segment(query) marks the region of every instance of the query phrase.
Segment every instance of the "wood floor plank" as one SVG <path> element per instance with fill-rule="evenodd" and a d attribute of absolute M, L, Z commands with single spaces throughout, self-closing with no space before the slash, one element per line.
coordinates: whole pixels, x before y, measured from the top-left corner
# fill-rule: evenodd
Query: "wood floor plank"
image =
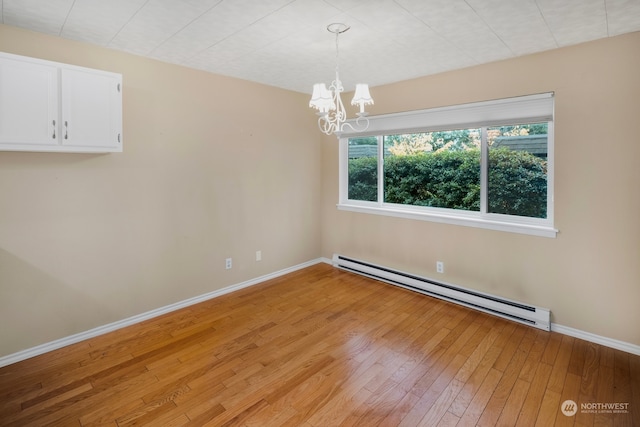
<path fill-rule="evenodd" d="M 0 369 L 0 426 L 131 426 L 135 425 L 198 426 L 210 425 L 319 427 L 332 426 L 446 426 L 511 425 L 640 426 L 640 357 L 559 334 L 538 330 L 318 263 L 304 269 Z M 628 402 L 628 413 L 580 411 L 571 418 L 561 413 L 561 402 L 570 399 L 580 403 Z"/>
<path fill-rule="evenodd" d="M 319 373 L 313 376 L 308 379 L 297 388 L 295 395 L 293 392 L 283 398 L 283 403 L 286 403 L 296 410 L 296 414 L 285 422 L 285 426 L 296 426 L 310 423 L 305 422 L 315 413 L 330 402 L 333 398 L 340 390 L 339 371 L 335 369 L 334 374 Z"/>
<path fill-rule="evenodd" d="M 449 401 L 452 400 L 459 389 L 457 386 L 448 387 L 451 383 L 454 377 L 464 365 L 466 358 L 461 355 L 456 355 L 444 369 L 439 374 L 426 390 L 422 393 L 422 387 L 416 390 L 417 394 L 421 393 L 421 397 L 403 419 L 400 426 L 435 425 L 446 411 Z M 438 401 L 442 396 L 442 402 Z"/>
<path fill-rule="evenodd" d="M 631 426 L 640 425 L 640 393 L 640 368 L 637 358 L 618 350 L 613 350 L 614 354 L 614 402 L 628 403 L 629 410 L 629 414 L 617 414 L 614 418 L 614 426 Z"/>
<path fill-rule="evenodd" d="M 365 403 L 366 407 L 360 415 L 359 421 L 356 425 L 377 425 L 381 423 L 387 413 L 391 413 L 394 409 L 402 400 L 406 394 L 398 384 L 390 378 L 389 378 L 375 390 L 371 394 Z"/>
<path fill-rule="evenodd" d="M 88 410 L 78 418 L 81 426 L 85 427 L 93 427 L 102 426 L 117 425 L 116 419 L 123 415 L 128 413 L 143 405 L 144 401 L 131 399 L 132 400 L 125 400 L 106 406 L 101 406 L 97 408 Z"/>
<path fill-rule="evenodd" d="M 564 387 L 561 395 L 560 402 L 566 402 L 567 400 L 571 400 L 579 404 L 577 396 L 579 396 L 581 376 L 571 373 L 567 373 L 565 379 Z M 579 413 L 574 416 L 568 416 L 557 410 L 555 420 L 553 426 L 573 426 Z"/>
<path fill-rule="evenodd" d="M 592 403 L 596 399 L 597 382 L 600 366 L 600 346 L 593 343 L 586 343 L 585 348 L 584 361 L 581 381 L 580 386 L 580 394 L 579 399 L 584 402 L 591 401 Z"/>
<path fill-rule="evenodd" d="M 552 371 L 547 388 L 559 394 L 562 393 L 564 386 L 565 378 L 568 372 L 568 368 L 575 339 L 566 335 L 562 337 L 562 338 L 558 354 L 554 362 Z"/>
<path fill-rule="evenodd" d="M 523 338 L 516 352 L 504 371 L 502 376 L 493 393 L 478 423 L 480 426 L 485 425 L 487 426 L 495 424 L 503 409 L 521 370 L 528 356 L 530 350 L 533 345 L 536 332 L 532 329 L 526 330 Z"/>
<path fill-rule="evenodd" d="M 569 363 L 567 367 L 567 373 L 582 376 L 584 367 L 585 358 L 585 354 L 587 350 L 588 345 L 585 341 L 579 340 L 575 340 Z"/>
<path fill-rule="evenodd" d="M 535 420 L 535 427 L 544 427 L 553 426 L 557 415 L 560 411 L 561 400 L 561 394 L 548 388 L 547 388 L 542 398 L 542 402 L 539 407 L 537 416 Z M 519 423 L 526 425 L 531 425 L 530 419 L 522 419 Z"/>
<path fill-rule="evenodd" d="M 379 356 L 379 353 L 373 353 L 370 357 L 361 363 L 353 374 L 346 378 L 339 391 L 332 396 L 329 404 L 325 405 L 317 411 L 307 420 L 311 425 L 318 426 L 323 426 L 335 424 L 339 424 L 349 413 L 350 406 L 357 394 L 371 378 L 384 368 L 381 364 L 375 363 Z"/>
<path fill-rule="evenodd" d="M 40 426 L 45 425 L 75 425 L 83 414 L 93 411 L 99 406 L 113 399 L 119 403 L 122 396 L 126 394 L 129 400 L 138 400 L 136 394 L 141 393 L 153 385 L 157 381 L 154 376 L 147 372 L 130 378 L 121 378 L 120 382 L 112 384 L 107 384 L 100 387 L 95 387 L 85 392 L 51 405 L 39 411 L 25 410 L 18 419 L 12 420 L 7 425 L 23 426 L 28 425 Z"/>
<path fill-rule="evenodd" d="M 437 425 L 437 427 L 453 427 L 457 426 L 460 420 L 460 418 L 453 414 L 449 412 L 445 413 L 445 414 Z"/>
<path fill-rule="evenodd" d="M 289 406 L 278 408 L 271 405 L 267 405 L 254 413 L 252 417 L 244 420 L 244 425 L 247 427 L 262 427 L 270 425 L 279 426 L 285 425 L 292 418 L 297 414 L 297 411 L 293 408 Z"/>
<path fill-rule="evenodd" d="M 409 383 L 413 393 L 419 396 L 422 396 L 458 352 L 474 334 L 479 326 L 475 324 L 460 323 L 461 318 L 452 325 L 456 326 L 442 341 L 438 346 L 444 350 L 437 355 L 434 353 L 430 360 L 425 361 L 424 365 L 423 373 L 418 377 L 411 379 Z M 468 320 L 472 321 L 478 313 L 468 313 Z"/>
<path fill-rule="evenodd" d="M 40 383 L 52 375 L 56 375 L 60 372 L 67 372 L 69 368 L 78 366 L 78 361 L 88 357 L 88 353 L 91 349 L 89 342 L 85 342 L 77 343 L 48 353 L 46 358 L 42 357 L 35 357 L 6 366 L 2 368 L 0 387 L 0 395 L 5 395 L 22 388 L 23 384 L 29 384 L 35 382 Z"/>
<path fill-rule="evenodd" d="M 516 426 L 524 426 L 531 425 L 536 420 L 539 413 L 552 369 L 552 366 L 545 363 L 539 363 L 532 379 L 530 388 L 523 404 L 522 409 L 517 419 Z"/>
<path fill-rule="evenodd" d="M 626 415 L 615 416 L 614 421 L 619 419 L 629 425 L 640 425 L 640 357 L 636 357 L 628 354 L 629 365 L 631 396 L 627 398 L 622 393 L 619 397 L 621 402 L 625 402 L 625 398 L 629 399 L 628 403 L 629 411 Z"/>
<path fill-rule="evenodd" d="M 515 325 L 514 331 L 513 331 L 505 345 L 503 350 L 498 357 L 493 366 L 493 368 L 498 370 L 504 372 L 511 361 L 514 355 L 517 351 L 524 336 L 527 331 L 527 328 L 520 325 Z"/>
<path fill-rule="evenodd" d="M 177 408 L 174 402 L 170 400 L 163 400 L 159 401 L 154 401 L 137 408 L 135 410 L 116 419 L 118 426 L 142 426 L 147 425 L 152 422 L 159 419 L 161 415 L 163 415 Z"/>
<path fill-rule="evenodd" d="M 473 374 L 484 359 L 485 355 L 489 352 L 498 336 L 497 332 L 489 329 L 488 333 L 479 335 L 483 337 L 482 341 L 476 344 L 471 340 L 467 343 L 474 343 L 473 347 L 475 351 L 465 358 L 464 363 L 461 368 L 457 371 L 454 378 L 448 384 L 444 390 L 435 389 L 429 391 L 435 394 L 436 400 L 429 410 L 419 423 L 429 426 L 439 423 L 442 417 L 448 413 L 453 415 L 450 411 L 455 408 L 454 403 Z M 459 420 L 459 415 L 455 417 Z M 493 324 L 493 321 L 488 324 Z"/>
<path fill-rule="evenodd" d="M 222 405 L 218 403 L 214 404 L 206 405 L 205 410 L 200 412 L 197 416 L 193 417 L 188 414 L 187 415 L 190 421 L 185 425 L 191 427 L 200 427 L 211 421 L 219 416 L 224 413 L 226 409 Z"/>
<path fill-rule="evenodd" d="M 596 387 L 595 394 L 595 402 L 615 402 L 614 397 L 614 388 L 613 384 L 614 376 L 613 350 L 604 347 L 601 348 L 600 363 L 598 370 L 598 376 L 595 382 Z M 598 413 L 594 418 L 593 425 L 597 426 L 604 425 L 613 425 L 616 416 L 614 414 L 604 413 Z"/>
<path fill-rule="evenodd" d="M 562 342 L 562 335 L 557 333 L 548 334 L 548 341 L 541 358 L 541 362 L 545 364 L 553 366 L 555 362 L 557 356 Z"/>
<path fill-rule="evenodd" d="M 505 344 L 515 329 L 515 324 L 511 323 L 502 323 L 502 328 L 492 331 L 498 335 L 496 339 L 492 341 L 491 347 L 486 353 L 480 363 L 465 384 L 452 403 L 449 411 L 458 417 L 462 417 L 469 404 L 480 387 L 486 376 L 502 352 Z"/>
<path fill-rule="evenodd" d="M 503 373 L 494 368 L 491 368 L 480 387 L 460 419 L 459 424 L 463 426 L 472 425 L 476 425 L 479 419 L 482 415 L 489 401 L 503 374 Z"/>
<path fill-rule="evenodd" d="M 537 331 L 537 334 L 534 343 L 522 368 L 519 374 L 519 378 L 531 383 L 533 381 L 535 373 L 539 364 L 549 339 L 549 334 L 543 331 Z"/>
<path fill-rule="evenodd" d="M 514 385 L 502 411 L 497 421 L 496 425 L 507 425 L 512 426 L 516 425 L 521 409 L 522 408 L 530 387 L 530 383 L 522 379 L 517 379 Z"/>

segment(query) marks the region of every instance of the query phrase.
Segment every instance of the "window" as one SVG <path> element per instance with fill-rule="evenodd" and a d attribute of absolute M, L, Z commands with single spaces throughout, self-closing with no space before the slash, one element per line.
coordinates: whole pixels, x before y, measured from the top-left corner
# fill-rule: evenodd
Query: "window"
<path fill-rule="evenodd" d="M 428 110 L 372 117 L 367 133 L 344 132 L 340 138 L 340 209 L 434 221 L 551 237 L 558 233 L 553 227 L 553 149 L 553 94 L 544 94 Z"/>

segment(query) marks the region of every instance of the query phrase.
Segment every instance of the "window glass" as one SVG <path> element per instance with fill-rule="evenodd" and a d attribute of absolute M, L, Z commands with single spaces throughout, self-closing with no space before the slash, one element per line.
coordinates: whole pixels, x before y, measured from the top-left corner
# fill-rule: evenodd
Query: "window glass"
<path fill-rule="evenodd" d="M 357 212 L 437 222 L 555 238 L 557 231 L 554 227 L 553 189 L 554 173 L 554 120 L 554 93 L 545 93 L 369 117 L 369 125 L 366 131 L 342 131 L 340 138 L 340 185 L 338 209 Z"/>
<path fill-rule="evenodd" d="M 488 201 L 488 212 L 493 213 L 538 218 L 547 218 L 547 164 L 548 148 L 547 123 L 536 123 L 510 126 L 492 127 L 487 129 L 487 142 L 489 151 L 487 197 Z"/>
<path fill-rule="evenodd" d="M 367 201 L 377 201 L 378 187 L 378 138 L 374 136 L 372 137 L 348 138 L 348 199 L 352 200 Z"/>
<path fill-rule="evenodd" d="M 463 129 L 446 131 L 411 134 L 389 135 L 384 137 L 384 195 L 386 203 L 445 208 L 473 211 L 480 211 L 480 185 L 481 133 L 480 129 Z"/>

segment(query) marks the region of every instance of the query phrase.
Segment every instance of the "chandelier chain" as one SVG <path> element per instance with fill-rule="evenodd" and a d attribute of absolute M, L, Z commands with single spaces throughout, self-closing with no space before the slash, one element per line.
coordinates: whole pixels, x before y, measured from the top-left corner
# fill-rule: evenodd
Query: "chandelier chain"
<path fill-rule="evenodd" d="M 336 56 L 336 74 L 338 74 L 339 70 L 339 36 L 340 32 L 336 32 L 335 34 L 335 38 Z"/>

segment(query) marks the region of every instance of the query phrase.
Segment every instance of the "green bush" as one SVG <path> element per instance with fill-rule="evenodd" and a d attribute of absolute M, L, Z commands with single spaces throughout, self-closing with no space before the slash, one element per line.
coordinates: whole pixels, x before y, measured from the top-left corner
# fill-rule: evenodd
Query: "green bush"
<path fill-rule="evenodd" d="M 363 157 L 349 160 L 349 181 L 348 194 L 350 199 L 366 201 L 377 201 L 377 166 L 378 162 L 376 157 Z"/>
<path fill-rule="evenodd" d="M 468 151 L 447 151 L 435 153 L 425 153 L 408 156 L 391 156 L 385 159 L 385 202 L 401 204 L 469 210 L 479 210 L 480 198 L 480 185 L 479 150 L 470 150 Z"/>
<path fill-rule="evenodd" d="M 547 196 L 547 162 L 526 152 L 514 151 L 504 148 L 490 150 L 489 165 L 488 200 L 489 212 L 512 215 L 541 218 L 546 218 Z"/>
<path fill-rule="evenodd" d="M 417 206 L 425 206 L 475 211 L 480 210 L 480 151 L 476 149 L 461 151 L 446 151 L 403 156 L 386 156 L 384 170 L 385 202 Z M 546 162 L 526 152 L 500 148 L 490 150 L 488 196 L 489 212 L 495 213 L 542 218 L 546 217 L 546 197 L 547 193 Z M 377 159 L 372 157 L 349 160 L 349 198 L 357 200 L 377 201 Z"/>

